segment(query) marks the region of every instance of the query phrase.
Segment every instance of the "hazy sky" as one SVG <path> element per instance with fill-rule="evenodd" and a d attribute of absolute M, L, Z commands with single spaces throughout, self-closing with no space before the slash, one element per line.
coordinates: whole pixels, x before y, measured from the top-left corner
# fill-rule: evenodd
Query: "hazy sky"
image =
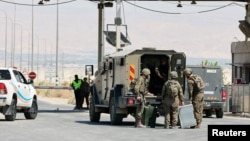
<path fill-rule="evenodd" d="M 182 8 L 176 7 L 178 2 L 157 1 L 153 2 L 124 1 L 122 4 L 122 21 L 124 25 L 127 25 L 129 38 L 132 44 L 123 49 L 141 48 L 144 47 L 154 47 L 158 49 L 165 49 L 174 50 L 186 53 L 187 57 L 195 57 L 231 59 L 231 42 L 239 40 L 246 40 L 238 27 L 239 21 L 244 19 L 245 13 L 244 3 L 235 3 L 231 1 L 225 2 L 202 2 L 198 1 L 196 5 L 191 5 L 190 2 L 182 2 Z M 71 2 L 59 5 L 59 20 L 58 24 L 59 46 L 59 54 L 75 54 L 82 55 L 82 59 L 93 58 L 97 60 L 98 22 L 98 15 L 97 2 L 92 2 L 85 0 L 78 0 Z M 11 20 L 16 21 L 15 34 L 15 52 L 19 53 L 21 46 L 21 36 L 22 41 L 23 53 L 27 52 L 31 48 L 32 20 L 32 0 L 0 0 L 0 51 L 4 51 L 5 41 L 5 22 L 4 17 L 6 12 L 8 19 L 8 47 L 7 51 L 10 52 L 11 44 Z M 56 46 L 56 0 L 51 0 L 43 6 L 37 6 L 38 0 L 33 0 L 34 6 L 33 16 L 34 46 L 34 52 L 55 54 Z M 116 15 L 116 4 L 114 7 L 105 9 L 105 24 L 114 24 L 114 19 Z M 105 42 L 105 54 L 114 52 L 115 48 Z M 71 0 L 58 0 L 59 3 Z M 114 30 L 114 26 L 109 26 L 110 30 Z M 21 27 L 23 32 L 22 36 L 20 35 Z M 16 5 L 10 4 L 16 1 Z"/>

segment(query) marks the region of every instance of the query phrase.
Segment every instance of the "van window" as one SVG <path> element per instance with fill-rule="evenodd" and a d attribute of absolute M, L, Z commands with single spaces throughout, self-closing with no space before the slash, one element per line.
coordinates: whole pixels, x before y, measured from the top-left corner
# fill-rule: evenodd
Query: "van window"
<path fill-rule="evenodd" d="M 10 74 L 8 70 L 0 70 L 0 80 L 10 80 L 11 78 Z"/>

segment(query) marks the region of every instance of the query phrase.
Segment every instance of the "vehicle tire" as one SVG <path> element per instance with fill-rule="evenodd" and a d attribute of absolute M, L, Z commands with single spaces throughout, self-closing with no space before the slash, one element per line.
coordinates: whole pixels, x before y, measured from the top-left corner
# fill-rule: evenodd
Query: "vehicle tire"
<path fill-rule="evenodd" d="M 30 108 L 25 109 L 24 114 L 25 118 L 28 119 L 35 119 L 37 117 L 38 111 L 38 107 L 37 100 L 34 99 Z"/>
<path fill-rule="evenodd" d="M 212 115 L 212 111 L 210 110 L 205 110 L 205 116 L 207 117 L 211 117 Z"/>
<path fill-rule="evenodd" d="M 115 101 L 114 97 L 112 97 L 110 103 L 110 110 L 109 108 L 110 116 L 110 120 L 112 125 L 121 125 L 122 124 L 123 116 L 122 114 L 117 114 L 116 111 Z"/>
<path fill-rule="evenodd" d="M 5 119 L 8 121 L 14 121 L 16 119 L 17 109 L 16 111 L 16 106 L 17 102 L 16 99 L 12 99 L 10 107 L 9 107 L 11 111 L 11 115 L 5 115 Z"/>
<path fill-rule="evenodd" d="M 94 97 L 92 96 L 90 96 L 89 101 L 90 102 L 89 113 L 90 121 L 93 122 L 99 122 L 100 120 L 100 114 L 102 113 L 98 112 L 95 112 L 95 106 Z"/>
<path fill-rule="evenodd" d="M 216 113 L 216 118 L 223 118 L 224 113 L 223 110 L 224 109 L 219 109 L 215 111 Z"/>

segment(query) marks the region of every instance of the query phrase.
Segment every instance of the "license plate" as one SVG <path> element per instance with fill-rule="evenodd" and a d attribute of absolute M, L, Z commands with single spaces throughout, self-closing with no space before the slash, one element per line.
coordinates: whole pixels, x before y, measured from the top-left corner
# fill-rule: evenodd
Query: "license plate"
<path fill-rule="evenodd" d="M 0 99 L 0 103 L 4 103 L 5 99 Z"/>

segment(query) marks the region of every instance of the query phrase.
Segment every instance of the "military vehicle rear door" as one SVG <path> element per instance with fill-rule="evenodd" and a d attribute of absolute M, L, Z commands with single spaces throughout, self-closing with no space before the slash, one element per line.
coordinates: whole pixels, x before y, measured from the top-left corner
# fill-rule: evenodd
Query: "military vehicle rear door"
<path fill-rule="evenodd" d="M 176 54 L 172 54 L 171 59 L 170 65 L 171 67 L 171 71 L 177 71 L 178 75 L 178 80 L 181 85 L 183 89 L 184 92 L 185 88 L 185 78 L 183 74 L 183 72 L 186 66 L 186 57 L 184 53 L 174 53 Z"/>
<path fill-rule="evenodd" d="M 201 76 L 206 86 L 204 90 L 205 98 L 204 100 L 213 100 L 211 101 L 217 100 L 221 101 L 221 92 L 223 85 L 222 69 L 219 67 L 204 67 L 198 66 L 194 67 L 195 66 L 189 68 L 192 68 L 194 74 L 197 74 Z M 189 67 L 188 65 L 187 67 Z"/>

